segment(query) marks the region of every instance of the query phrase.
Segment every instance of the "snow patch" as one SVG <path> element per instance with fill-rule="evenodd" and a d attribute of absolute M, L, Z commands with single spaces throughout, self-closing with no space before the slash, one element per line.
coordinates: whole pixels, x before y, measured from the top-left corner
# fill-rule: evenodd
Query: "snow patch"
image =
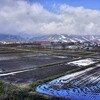
<path fill-rule="evenodd" d="M 97 62 L 92 60 L 94 59 L 88 58 L 86 59 L 85 59 L 74 61 L 67 63 L 67 64 L 80 66 L 87 66 L 95 63 Z"/>

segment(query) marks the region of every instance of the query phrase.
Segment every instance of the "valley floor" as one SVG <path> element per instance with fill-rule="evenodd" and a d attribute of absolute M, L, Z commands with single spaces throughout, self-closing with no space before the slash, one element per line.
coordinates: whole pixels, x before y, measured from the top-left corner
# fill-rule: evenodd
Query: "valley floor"
<path fill-rule="evenodd" d="M 5 82 L 8 83 L 21 86 L 22 87 L 28 87 L 29 91 L 31 88 L 31 92 L 33 92 L 37 93 L 38 92 L 44 94 L 51 96 L 58 97 L 69 98 L 74 99 L 78 99 L 78 97 L 82 98 L 82 100 L 87 100 L 86 98 L 90 97 L 91 100 L 93 100 L 92 96 L 93 97 L 97 99 L 95 100 L 99 100 L 100 96 L 99 94 L 100 92 L 100 76 L 99 72 L 100 68 L 100 53 L 98 52 L 92 52 L 80 50 L 76 51 L 77 50 L 60 50 L 54 49 L 56 50 L 50 49 L 38 49 L 30 48 L 12 47 L 0 47 L 0 80 Z M 35 92 L 35 90 L 38 91 L 36 92 Z"/>

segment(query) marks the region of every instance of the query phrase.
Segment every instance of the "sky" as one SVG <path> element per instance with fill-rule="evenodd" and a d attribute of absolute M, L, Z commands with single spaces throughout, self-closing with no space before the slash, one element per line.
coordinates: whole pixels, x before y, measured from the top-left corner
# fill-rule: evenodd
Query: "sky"
<path fill-rule="evenodd" d="M 0 0 L 0 34 L 4 34 L 23 35 L 37 35 L 44 34 L 42 35 L 53 34 L 72 34 L 81 35 L 79 34 L 88 35 L 100 35 L 100 0 Z"/>
<path fill-rule="evenodd" d="M 51 10 L 52 5 L 55 4 L 64 4 L 76 7 L 81 6 L 85 7 L 86 8 L 98 10 L 100 10 L 100 0 L 26 0 L 32 3 L 39 3 L 45 7 L 47 9 Z"/>

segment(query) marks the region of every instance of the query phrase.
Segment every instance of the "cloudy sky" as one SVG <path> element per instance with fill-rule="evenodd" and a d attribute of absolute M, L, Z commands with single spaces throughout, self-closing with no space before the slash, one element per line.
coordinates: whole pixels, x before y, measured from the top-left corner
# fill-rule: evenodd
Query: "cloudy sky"
<path fill-rule="evenodd" d="M 0 34 L 8 34 L 27 35 L 31 35 L 50 34 L 85 34 L 92 35 L 90 34 L 100 35 L 100 0 L 0 0 Z"/>

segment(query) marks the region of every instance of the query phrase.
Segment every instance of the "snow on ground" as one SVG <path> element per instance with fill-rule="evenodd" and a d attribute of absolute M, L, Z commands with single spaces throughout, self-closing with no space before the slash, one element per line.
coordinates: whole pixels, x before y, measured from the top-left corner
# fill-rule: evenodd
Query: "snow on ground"
<path fill-rule="evenodd" d="M 34 69 L 29 69 L 27 70 L 20 71 L 12 72 L 11 72 L 0 74 L 0 77 L 3 76 L 13 75 L 24 72 L 29 71 Z"/>
<path fill-rule="evenodd" d="M 63 76 L 47 83 L 42 85 L 39 85 L 36 89 L 36 91 L 40 93 L 49 95 L 58 97 L 69 98 L 72 100 L 100 100 L 100 84 L 98 83 L 99 84 L 89 85 L 90 86 L 84 85 L 84 84 L 88 83 L 86 82 L 91 83 L 91 82 L 94 83 L 97 81 L 99 82 L 100 80 L 99 70 L 98 69 L 96 73 L 95 70 L 94 73 L 89 74 L 91 75 L 87 75 L 87 73 L 91 72 L 96 69 L 97 67 L 97 70 L 100 66 L 96 65 L 98 66 L 92 67 L 94 68 L 89 68 L 82 71 L 77 72 Z M 66 88 L 63 87 L 65 84 Z M 72 85 L 68 87 L 67 85 Z M 80 84 L 77 86 L 76 85 L 76 84 Z M 83 84 L 81 87 L 80 83 L 81 84 Z M 79 79 L 79 80 L 76 79 L 80 78 Z M 95 76 L 96 75 L 98 76 Z M 90 80 L 91 79 L 93 80 Z"/>
<path fill-rule="evenodd" d="M 63 89 L 59 90 L 56 90 L 52 88 L 49 88 L 49 86 L 44 84 L 45 85 L 43 85 L 39 87 L 37 87 L 36 91 L 41 93 L 53 96 L 60 97 L 67 99 L 69 98 L 71 100 L 100 100 L 100 94 L 99 93 L 95 94 L 96 93 L 92 94 L 93 93 L 89 92 L 90 91 L 92 90 L 93 92 L 93 88 L 96 88 L 98 90 L 99 87 L 100 89 L 100 85 L 96 86 L 91 86 L 89 90 L 86 86 L 85 88 L 84 86 L 83 91 L 81 91 L 81 88 L 76 88 L 74 89 L 70 88 L 67 90 Z M 86 90 L 88 90 L 88 92 L 87 94 Z"/>
<path fill-rule="evenodd" d="M 97 62 L 92 60 L 94 59 L 88 58 L 86 59 L 85 59 L 74 61 L 67 63 L 67 64 L 80 66 L 87 66 L 95 63 Z"/>
<path fill-rule="evenodd" d="M 88 71 L 92 70 L 94 68 L 89 68 L 83 71 L 76 72 L 71 74 L 66 75 L 57 79 L 56 82 L 66 83 L 70 77 L 70 79 L 71 79 L 75 77 L 83 74 Z M 52 81 L 48 83 L 53 84 L 53 81 L 55 84 L 55 80 Z"/>

